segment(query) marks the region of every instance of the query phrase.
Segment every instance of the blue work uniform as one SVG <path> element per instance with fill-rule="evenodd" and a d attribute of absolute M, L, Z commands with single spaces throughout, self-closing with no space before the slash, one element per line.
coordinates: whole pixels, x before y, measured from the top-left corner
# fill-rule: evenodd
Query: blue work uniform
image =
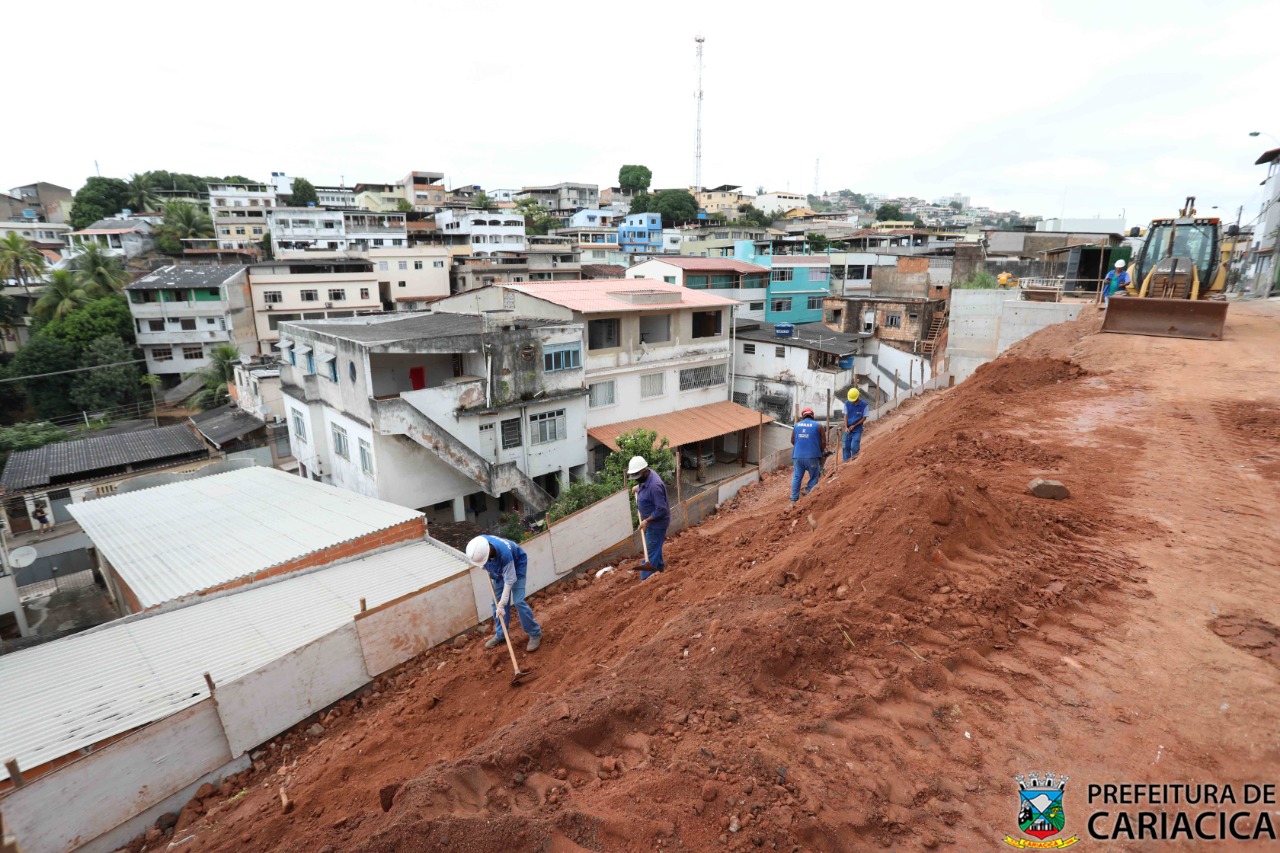
<path fill-rule="evenodd" d="M 641 518 L 649 521 L 642 533 L 648 552 L 649 561 L 652 571 L 641 570 L 641 581 L 666 568 L 662 550 L 670 522 L 669 508 L 666 488 L 660 476 L 651 470 L 643 481 L 638 484 L 636 495 L 637 505 Z"/>
<path fill-rule="evenodd" d="M 847 462 L 858 455 L 863 432 L 863 424 L 859 424 L 856 429 L 849 430 L 848 427 L 863 420 L 867 416 L 868 407 L 867 402 L 860 397 L 856 402 L 846 402 L 845 407 L 846 430 L 843 439 L 843 460 Z"/>
<path fill-rule="evenodd" d="M 1132 280 L 1128 272 L 1123 270 L 1118 272 L 1113 269 L 1107 275 L 1104 281 L 1104 304 L 1109 301 L 1110 296 L 1125 288 L 1130 284 Z"/>
<path fill-rule="evenodd" d="M 505 586 L 512 585 L 512 594 L 502 621 L 497 620 L 497 606 L 491 603 L 497 637 L 503 637 L 503 624 L 510 625 L 513 606 L 523 628 L 530 638 L 539 637 L 542 632 L 530 606 L 525 600 L 527 564 L 527 554 L 518 544 L 504 538 L 487 534 L 483 537 L 490 543 L 493 555 L 484 565 L 497 599 L 501 598 Z"/>
<path fill-rule="evenodd" d="M 805 474 L 809 474 L 809 480 L 803 494 L 807 494 L 817 486 L 821 473 L 823 443 L 821 427 L 814 419 L 807 417 L 797 422 L 793 427 L 793 475 L 790 500 L 794 502 L 798 500 Z"/>

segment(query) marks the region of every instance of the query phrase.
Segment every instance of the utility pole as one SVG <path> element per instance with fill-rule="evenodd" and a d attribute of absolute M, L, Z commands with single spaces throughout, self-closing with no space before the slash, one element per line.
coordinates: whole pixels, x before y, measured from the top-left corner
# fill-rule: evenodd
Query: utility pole
<path fill-rule="evenodd" d="M 695 193 L 702 190 L 701 180 L 702 134 L 701 114 L 703 97 L 702 82 L 703 58 L 703 45 L 706 39 L 700 35 L 695 37 L 697 61 L 697 89 L 695 93 L 696 105 L 696 139 L 695 162 Z"/>

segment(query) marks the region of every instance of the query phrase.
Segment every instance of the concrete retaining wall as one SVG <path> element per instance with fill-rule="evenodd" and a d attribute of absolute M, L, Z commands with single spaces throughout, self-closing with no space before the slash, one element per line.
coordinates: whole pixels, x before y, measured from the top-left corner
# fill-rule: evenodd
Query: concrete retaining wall
<path fill-rule="evenodd" d="M 958 383 L 969 377 L 980 365 L 990 361 L 1014 343 L 1050 325 L 1075 319 L 1086 304 L 1077 302 L 1041 303 L 1019 301 L 1016 292 L 996 290 L 954 290 L 951 296 L 950 334 L 947 351 L 950 371 Z"/>

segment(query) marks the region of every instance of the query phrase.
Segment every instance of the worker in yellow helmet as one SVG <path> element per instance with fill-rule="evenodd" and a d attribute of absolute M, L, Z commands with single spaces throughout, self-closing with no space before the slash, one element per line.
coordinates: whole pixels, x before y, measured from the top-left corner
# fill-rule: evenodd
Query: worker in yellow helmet
<path fill-rule="evenodd" d="M 845 407 L 846 430 L 843 440 L 843 461 L 847 462 L 854 458 L 860 451 L 863 428 L 866 419 L 868 408 L 866 402 L 860 398 L 858 388 L 854 387 L 849 390 Z"/>
<path fill-rule="evenodd" d="M 999 287 L 1003 288 L 1011 286 L 1014 277 L 1009 271 L 1002 271 L 997 277 Z"/>

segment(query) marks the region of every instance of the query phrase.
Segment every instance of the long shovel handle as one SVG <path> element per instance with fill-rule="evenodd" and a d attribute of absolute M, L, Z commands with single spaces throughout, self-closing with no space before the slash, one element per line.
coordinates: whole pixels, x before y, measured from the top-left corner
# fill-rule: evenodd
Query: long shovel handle
<path fill-rule="evenodd" d="M 641 535 L 643 551 L 646 565 L 649 563 L 649 553 L 647 545 L 647 540 L 644 534 L 645 532 L 643 527 L 639 527 L 639 531 Z M 638 523 L 643 522 L 638 505 L 638 499 L 637 501 L 636 515 Z"/>
<path fill-rule="evenodd" d="M 502 626 L 504 639 L 508 648 L 516 677 L 521 674 L 511 641 L 505 620 L 502 614 L 502 609 L 493 588 L 492 579 L 486 574 L 485 581 L 486 585 L 490 592 L 495 609 L 495 617 Z"/>

